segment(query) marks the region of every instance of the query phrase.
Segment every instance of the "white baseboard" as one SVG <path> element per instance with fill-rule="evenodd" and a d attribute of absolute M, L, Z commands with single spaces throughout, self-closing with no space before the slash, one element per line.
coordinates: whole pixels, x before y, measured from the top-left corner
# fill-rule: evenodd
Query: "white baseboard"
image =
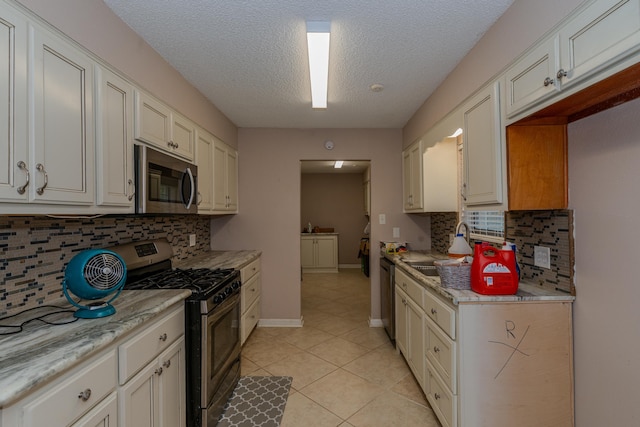
<path fill-rule="evenodd" d="M 260 327 L 302 327 L 304 322 L 302 317 L 299 319 L 260 319 L 257 326 Z"/>
<path fill-rule="evenodd" d="M 372 327 L 384 327 L 384 325 L 382 321 L 382 319 L 372 319 L 370 316 L 369 319 L 369 326 Z"/>
<path fill-rule="evenodd" d="M 361 264 L 339 264 L 338 266 L 339 268 L 350 269 L 359 269 L 361 268 Z"/>

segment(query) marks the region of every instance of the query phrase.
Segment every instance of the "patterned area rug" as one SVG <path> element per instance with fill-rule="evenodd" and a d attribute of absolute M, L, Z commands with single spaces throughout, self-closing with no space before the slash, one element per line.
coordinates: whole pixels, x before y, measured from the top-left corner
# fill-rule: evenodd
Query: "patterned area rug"
<path fill-rule="evenodd" d="M 276 427 L 280 426 L 292 380 L 292 377 L 270 376 L 247 376 L 241 377 L 219 420 L 218 427 Z"/>

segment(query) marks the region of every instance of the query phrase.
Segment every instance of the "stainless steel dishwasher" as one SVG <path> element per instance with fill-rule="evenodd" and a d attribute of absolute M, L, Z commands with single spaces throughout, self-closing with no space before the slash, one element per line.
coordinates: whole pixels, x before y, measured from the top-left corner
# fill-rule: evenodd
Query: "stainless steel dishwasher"
<path fill-rule="evenodd" d="M 381 311 L 381 316 L 384 327 L 388 335 L 392 342 L 395 342 L 395 297 L 394 286 L 395 264 L 383 256 L 380 260 L 380 289 Z"/>

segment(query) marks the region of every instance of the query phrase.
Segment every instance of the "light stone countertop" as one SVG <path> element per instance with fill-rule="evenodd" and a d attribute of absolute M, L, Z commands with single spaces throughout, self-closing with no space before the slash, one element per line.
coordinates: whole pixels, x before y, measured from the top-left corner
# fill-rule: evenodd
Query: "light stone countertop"
<path fill-rule="evenodd" d="M 433 291 L 447 300 L 456 305 L 468 303 L 511 302 L 530 302 L 543 301 L 572 302 L 575 300 L 575 296 L 548 287 L 544 287 L 537 285 L 531 281 L 521 280 L 518 286 L 518 292 L 514 295 L 485 295 L 479 294 L 471 290 L 462 290 L 447 288 L 440 286 L 440 276 L 426 276 L 408 264 L 402 261 L 402 254 L 396 255 L 390 255 L 388 254 L 384 256 L 395 263 L 396 267 L 401 269 L 426 288 Z M 439 254 L 433 254 L 433 259 L 440 259 L 447 258 Z"/>
<path fill-rule="evenodd" d="M 213 269 L 220 268 L 229 268 L 240 269 L 261 256 L 261 251 L 253 250 L 232 250 L 228 251 L 209 251 L 188 259 L 174 263 L 174 267 L 179 268 L 209 268 Z"/>
<path fill-rule="evenodd" d="M 116 309 L 116 313 L 111 316 L 98 319 L 81 319 L 65 325 L 49 325 L 35 321 L 27 324 L 21 333 L 0 336 L 0 409 L 28 394 L 30 390 L 45 383 L 103 349 L 141 325 L 175 304 L 179 303 L 191 295 L 191 290 L 124 290 L 112 304 Z M 22 315 L 3 320 L 0 325 L 18 325 L 27 319 L 55 311 L 53 309 L 39 308 Z M 74 319 L 70 313 L 49 316 L 48 320 L 62 322 Z M 54 305 L 71 309 L 75 309 L 63 298 Z M 13 329 L 0 328 L 0 332 L 8 332 Z"/>

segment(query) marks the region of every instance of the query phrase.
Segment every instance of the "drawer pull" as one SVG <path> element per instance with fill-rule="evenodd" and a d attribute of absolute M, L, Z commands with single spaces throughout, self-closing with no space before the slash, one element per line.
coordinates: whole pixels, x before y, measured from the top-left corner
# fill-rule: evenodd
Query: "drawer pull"
<path fill-rule="evenodd" d="M 554 81 L 552 78 L 548 77 L 547 76 L 543 82 L 544 86 L 546 87 L 550 85 L 553 85 Z"/>
<path fill-rule="evenodd" d="M 434 346 L 433 349 L 434 353 L 439 353 L 440 351 L 440 349 L 436 346 Z"/>
<path fill-rule="evenodd" d="M 36 189 L 36 193 L 41 196 L 48 185 L 48 175 L 43 164 L 39 163 L 36 165 L 36 169 L 44 175 L 44 185 Z"/>
<path fill-rule="evenodd" d="M 434 397 L 437 401 L 438 400 L 442 397 L 437 393 L 438 392 L 434 393 Z"/>
<path fill-rule="evenodd" d="M 162 333 L 164 334 L 160 335 L 159 340 L 163 342 L 166 342 L 168 337 L 166 333 Z"/>
<path fill-rule="evenodd" d="M 258 290 L 255 288 L 251 288 L 252 293 L 253 292 L 256 292 Z"/>
<path fill-rule="evenodd" d="M 163 362 L 163 367 L 168 368 L 171 366 L 171 360 L 166 360 L 168 361 Z"/>
<path fill-rule="evenodd" d="M 85 402 L 90 398 L 92 392 L 90 388 L 88 388 L 83 391 L 79 393 L 78 398 Z"/>
<path fill-rule="evenodd" d="M 155 374 L 159 375 L 157 376 L 162 375 L 163 371 L 163 369 L 164 368 L 160 367 L 155 370 Z"/>
<path fill-rule="evenodd" d="M 17 164 L 18 168 L 25 171 L 26 175 L 26 180 L 25 184 L 17 188 L 17 193 L 21 195 L 25 193 L 27 187 L 28 187 L 30 180 L 30 173 L 24 161 L 19 161 Z"/>
<path fill-rule="evenodd" d="M 437 310 L 435 308 L 431 308 L 431 310 L 430 311 L 432 315 L 437 315 Z"/>

